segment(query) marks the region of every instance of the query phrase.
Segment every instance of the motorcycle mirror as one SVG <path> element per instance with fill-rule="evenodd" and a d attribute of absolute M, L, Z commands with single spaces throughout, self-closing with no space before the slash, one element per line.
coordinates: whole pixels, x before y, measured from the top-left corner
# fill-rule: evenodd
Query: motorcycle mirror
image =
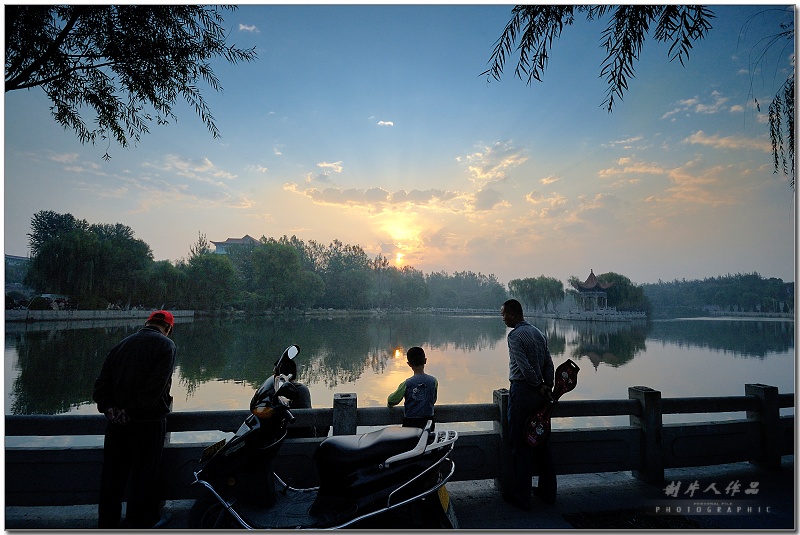
<path fill-rule="evenodd" d="M 292 360 L 299 354 L 300 350 L 299 346 L 296 343 L 287 347 L 281 355 L 275 364 L 273 371 L 273 375 L 280 373 L 281 368 L 281 364 L 284 359 Z"/>

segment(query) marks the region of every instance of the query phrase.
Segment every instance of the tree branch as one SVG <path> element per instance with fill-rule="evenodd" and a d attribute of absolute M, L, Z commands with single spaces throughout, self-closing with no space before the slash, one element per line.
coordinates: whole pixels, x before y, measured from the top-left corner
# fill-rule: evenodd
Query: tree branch
<path fill-rule="evenodd" d="M 66 39 L 76 24 L 83 12 L 83 8 L 79 6 L 74 6 L 72 15 L 62 30 L 49 46 L 46 52 L 21 71 L 17 76 L 5 82 L 5 92 L 23 88 L 32 87 L 35 85 L 23 84 L 23 81 L 28 79 L 33 73 L 44 65 L 60 47 Z"/>

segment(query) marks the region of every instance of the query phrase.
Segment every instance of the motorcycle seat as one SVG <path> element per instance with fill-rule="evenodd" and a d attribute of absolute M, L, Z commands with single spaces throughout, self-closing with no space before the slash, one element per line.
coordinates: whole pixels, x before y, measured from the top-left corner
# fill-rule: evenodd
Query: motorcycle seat
<path fill-rule="evenodd" d="M 387 427 L 380 430 L 359 435 L 341 435 L 329 437 L 320 444 L 314 454 L 315 461 L 318 467 L 337 467 L 339 471 L 346 471 L 368 465 L 382 462 L 393 456 L 413 449 L 418 443 L 423 430 L 418 428 L 404 427 Z"/>

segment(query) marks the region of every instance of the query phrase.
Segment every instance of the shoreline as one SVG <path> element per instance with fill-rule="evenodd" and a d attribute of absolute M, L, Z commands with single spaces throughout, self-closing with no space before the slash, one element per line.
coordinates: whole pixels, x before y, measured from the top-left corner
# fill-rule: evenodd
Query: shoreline
<path fill-rule="evenodd" d="M 223 318 L 273 316 L 285 316 L 290 315 L 320 317 L 349 316 L 371 316 L 401 314 L 414 314 L 475 315 L 479 316 L 493 315 L 494 311 L 479 311 L 471 309 L 445 311 L 427 308 L 418 310 L 382 309 L 357 310 L 327 309 L 265 311 L 257 314 L 244 311 L 223 312 L 214 314 L 191 310 L 178 310 L 172 311 L 177 322 L 192 321 L 197 318 Z M 5 323 L 66 323 L 92 321 L 137 320 L 146 319 L 151 310 L 20 310 L 10 309 L 5 311 Z M 650 322 L 688 320 L 708 321 L 727 320 L 794 321 L 794 314 L 786 313 L 732 313 L 697 316 L 653 317 L 649 318 L 620 313 L 613 315 L 583 316 L 533 312 L 527 316 L 570 321 L 645 321 Z"/>

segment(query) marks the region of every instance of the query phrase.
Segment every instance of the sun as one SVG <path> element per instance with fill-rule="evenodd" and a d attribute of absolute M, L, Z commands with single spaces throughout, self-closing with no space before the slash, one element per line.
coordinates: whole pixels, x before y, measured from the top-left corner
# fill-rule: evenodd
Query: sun
<path fill-rule="evenodd" d="M 403 212 L 383 213 L 381 217 L 380 229 L 383 234 L 388 236 L 384 239 L 384 243 L 391 244 L 392 248 L 387 250 L 387 254 L 393 254 L 393 267 L 400 268 L 410 265 L 409 262 L 417 258 L 422 248 L 422 238 L 423 226 L 418 220 Z"/>

